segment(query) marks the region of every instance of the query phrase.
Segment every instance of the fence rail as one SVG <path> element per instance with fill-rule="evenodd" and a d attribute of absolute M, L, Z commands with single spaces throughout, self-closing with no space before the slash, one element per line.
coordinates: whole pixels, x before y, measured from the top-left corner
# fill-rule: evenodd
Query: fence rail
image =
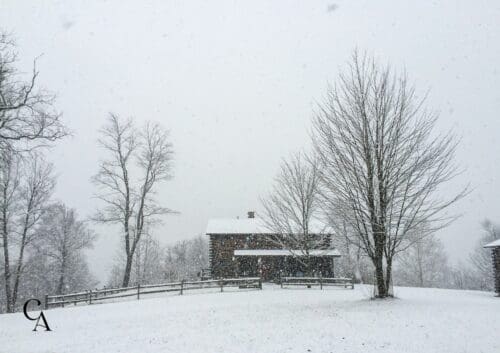
<path fill-rule="evenodd" d="M 325 286 L 342 286 L 345 288 L 349 288 L 354 289 L 354 280 L 350 278 L 346 278 L 340 277 L 336 278 L 330 277 L 331 278 L 323 277 L 281 277 L 280 280 L 281 288 L 284 288 L 286 286 L 306 286 L 310 288 L 312 286 L 319 286 L 321 290 Z"/>
<path fill-rule="evenodd" d="M 129 287 L 117 288 L 105 288 L 61 295 L 46 295 L 44 303 L 46 309 L 57 307 L 63 307 L 66 305 L 76 305 L 80 303 L 92 304 L 93 303 L 111 299 L 118 299 L 130 297 L 135 297 L 139 300 L 142 294 L 143 295 L 172 292 L 177 292 L 181 295 L 187 290 L 217 288 L 223 293 L 225 287 L 232 287 L 262 289 L 262 280 L 258 277 L 249 277 L 245 278 L 236 278 L 198 281 L 185 281 L 148 285 L 141 285 Z"/>
<path fill-rule="evenodd" d="M 224 288 L 235 287 L 242 289 L 250 288 L 257 289 L 262 289 L 262 280 L 258 277 L 249 277 L 245 278 L 236 278 L 193 281 L 185 281 L 147 285 L 142 285 L 118 288 L 108 288 L 98 289 L 60 295 L 45 295 L 45 309 L 56 307 L 63 307 L 69 305 L 76 305 L 82 303 L 91 304 L 108 300 L 135 297 L 139 299 L 144 295 L 174 292 L 178 292 L 181 296 L 187 290 L 216 288 L 223 292 Z M 281 288 L 288 286 L 319 286 L 322 290 L 324 286 L 342 286 L 346 288 L 354 289 L 354 281 L 350 278 L 305 277 L 280 277 Z"/>

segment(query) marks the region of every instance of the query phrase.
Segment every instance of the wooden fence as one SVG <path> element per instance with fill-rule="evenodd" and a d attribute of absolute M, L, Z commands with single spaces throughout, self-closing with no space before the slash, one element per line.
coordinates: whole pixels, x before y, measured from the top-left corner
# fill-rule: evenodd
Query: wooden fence
<path fill-rule="evenodd" d="M 172 292 L 177 292 L 181 295 L 187 290 L 217 288 L 223 293 L 225 287 L 249 288 L 262 289 L 262 283 L 261 278 L 257 277 L 245 278 L 224 279 L 195 281 L 184 281 L 169 283 L 149 285 L 139 285 L 130 287 L 116 288 L 105 288 L 61 295 L 45 295 L 45 309 L 56 307 L 63 307 L 66 305 L 75 305 L 82 303 L 91 304 L 107 300 L 124 298 L 129 297 L 135 297 L 139 300 L 143 295 Z"/>
<path fill-rule="evenodd" d="M 319 286 L 322 290 L 324 286 L 343 286 L 344 288 L 348 288 L 354 289 L 354 280 L 350 278 L 337 278 L 315 277 L 281 277 L 280 280 L 281 288 L 284 288 L 286 286 L 306 286 L 309 288 L 312 286 Z"/>

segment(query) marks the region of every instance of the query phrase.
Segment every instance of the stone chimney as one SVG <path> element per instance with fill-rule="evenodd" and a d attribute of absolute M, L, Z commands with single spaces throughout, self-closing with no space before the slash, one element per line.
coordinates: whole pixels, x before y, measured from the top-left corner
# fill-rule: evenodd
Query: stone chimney
<path fill-rule="evenodd" d="M 249 219 L 251 219 L 255 218 L 255 211 L 248 211 L 247 214 Z"/>

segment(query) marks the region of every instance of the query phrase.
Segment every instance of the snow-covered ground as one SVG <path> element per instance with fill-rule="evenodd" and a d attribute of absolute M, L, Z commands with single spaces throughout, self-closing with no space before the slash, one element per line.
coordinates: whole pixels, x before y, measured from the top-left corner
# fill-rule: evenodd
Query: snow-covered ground
<path fill-rule="evenodd" d="M 48 310 L 46 315 L 53 332 L 32 332 L 33 322 L 26 320 L 22 313 L 0 315 L 0 353 L 30 352 L 72 353 L 83 352 L 193 352 L 213 353 L 230 352 L 354 352 L 359 353 L 382 352 L 446 352 L 461 353 L 500 352 L 500 299 L 486 292 L 431 289 L 395 288 L 398 299 L 381 301 L 369 299 L 370 287 L 358 287 L 354 290 L 335 288 L 322 291 L 318 289 L 281 289 L 268 285 L 261 291 L 192 293 L 182 296 L 175 295 L 116 303 Z"/>

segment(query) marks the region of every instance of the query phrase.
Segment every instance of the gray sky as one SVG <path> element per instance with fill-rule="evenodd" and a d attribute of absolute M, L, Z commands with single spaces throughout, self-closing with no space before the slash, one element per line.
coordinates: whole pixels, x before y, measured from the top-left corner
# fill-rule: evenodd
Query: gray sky
<path fill-rule="evenodd" d="M 90 176 L 96 172 L 100 152 L 96 145 L 97 131 L 110 111 L 142 121 L 155 119 L 170 129 L 175 151 L 175 178 L 161 186 L 160 198 L 164 205 L 180 211 L 180 215 L 165 218 L 165 224 L 156 230 L 156 236 L 166 243 L 202 234 L 209 218 L 243 216 L 247 210 L 260 210 L 258 198 L 269 189 L 282 157 L 309 144 L 310 116 L 316 101 L 321 100 L 329 81 L 333 81 L 355 48 L 366 50 L 398 68 L 405 68 L 420 90 L 430 89 L 429 106 L 441 112 L 440 129 L 454 128 L 463 138 L 456 160 L 467 171 L 447 186 L 445 192 L 451 192 L 467 182 L 472 184 L 474 192 L 454 208 L 464 216 L 439 234 L 453 260 L 466 256 L 479 236 L 479 223 L 485 216 L 500 222 L 500 144 L 498 137 L 500 130 L 500 3 L 496 1 L 136 1 L 46 1 L 0 0 L 0 27 L 14 33 L 20 50 L 22 67 L 28 72 L 33 58 L 43 53 L 38 63 L 41 83 L 58 94 L 58 108 L 64 112 L 64 120 L 74 133 L 74 137 L 58 144 L 50 153 L 58 172 L 57 197 L 78 210 L 81 216 L 89 216 L 96 208 Z M 100 279 L 105 279 L 119 244 L 115 229 L 98 227 L 100 238 L 89 256 L 93 270 Z"/>

